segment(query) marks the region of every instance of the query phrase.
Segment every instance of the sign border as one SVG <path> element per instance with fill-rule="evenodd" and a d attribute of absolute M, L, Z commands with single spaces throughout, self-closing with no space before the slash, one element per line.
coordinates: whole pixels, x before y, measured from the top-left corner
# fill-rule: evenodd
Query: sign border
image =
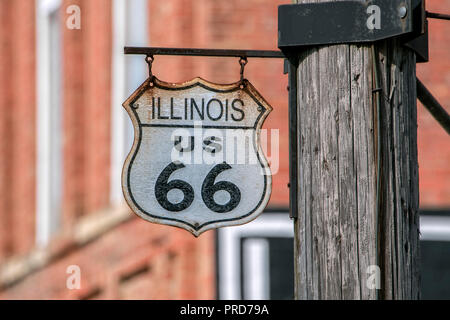
<path fill-rule="evenodd" d="M 237 82 L 229 84 L 218 84 L 210 82 L 198 77 L 184 83 L 171 83 L 165 82 L 154 77 L 145 80 L 123 104 L 124 107 L 131 119 L 134 129 L 134 141 L 131 149 L 124 163 L 122 171 L 122 189 L 125 200 L 133 212 L 140 217 L 150 222 L 178 227 L 187 230 L 197 237 L 202 233 L 208 230 L 226 226 L 231 226 L 245 224 L 255 219 L 265 208 L 270 198 L 272 183 L 271 171 L 266 158 L 259 143 L 261 127 L 268 115 L 273 109 L 251 84 L 248 80 L 244 79 L 243 82 Z M 196 86 L 200 86 L 208 90 L 225 93 L 240 90 L 244 91 L 261 107 L 261 111 L 254 125 L 251 129 L 255 130 L 253 142 L 256 152 L 258 160 L 263 170 L 269 174 L 264 174 L 264 189 L 262 197 L 254 209 L 248 213 L 240 217 L 228 219 L 215 220 L 198 225 L 194 225 L 188 222 L 174 218 L 163 217 L 152 214 L 141 208 L 134 198 L 130 188 L 130 173 L 133 162 L 138 152 L 142 138 L 142 125 L 137 114 L 134 104 L 145 92 L 153 86 L 161 89 L 170 90 L 185 90 Z"/>

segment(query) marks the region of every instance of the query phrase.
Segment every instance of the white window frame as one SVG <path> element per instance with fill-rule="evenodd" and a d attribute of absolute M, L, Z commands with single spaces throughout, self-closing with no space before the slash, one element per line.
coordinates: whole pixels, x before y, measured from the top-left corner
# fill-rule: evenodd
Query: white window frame
<path fill-rule="evenodd" d="M 122 169 L 125 158 L 131 149 L 134 134 L 131 121 L 122 106 L 122 104 L 125 100 L 147 77 L 147 68 L 143 56 L 125 56 L 123 50 L 124 46 L 146 46 L 148 43 L 147 0 L 135 0 L 131 1 L 121 0 L 113 0 L 112 71 L 111 143 L 110 202 L 114 207 L 123 203 L 121 176 Z"/>
<path fill-rule="evenodd" d="M 218 230 L 218 256 L 219 272 L 218 276 L 219 288 L 219 299 L 226 300 L 237 300 L 242 299 L 241 293 L 240 272 L 241 264 L 240 243 L 240 239 L 245 238 L 258 238 L 246 240 L 247 244 L 244 243 L 244 252 L 248 255 L 242 255 L 246 266 L 248 267 L 244 269 L 244 288 L 242 288 L 246 299 L 269 299 L 270 291 L 269 283 L 268 248 L 268 244 L 264 238 L 276 237 L 283 238 L 294 238 L 294 232 L 293 223 L 290 219 L 287 212 L 271 213 L 263 212 L 258 218 L 250 223 L 239 226 L 224 228 Z M 253 272 L 249 272 L 253 265 Z M 259 263 L 258 267 L 254 263 Z"/>
<path fill-rule="evenodd" d="M 450 241 L 450 216 L 430 215 L 420 215 L 420 241 Z"/>
<path fill-rule="evenodd" d="M 37 133 L 36 148 L 37 152 L 36 175 L 36 243 L 38 247 L 46 246 L 60 225 L 62 190 L 62 88 L 62 76 L 61 27 L 62 23 L 58 15 L 62 0 L 36 0 L 36 88 L 37 98 L 36 127 Z"/>

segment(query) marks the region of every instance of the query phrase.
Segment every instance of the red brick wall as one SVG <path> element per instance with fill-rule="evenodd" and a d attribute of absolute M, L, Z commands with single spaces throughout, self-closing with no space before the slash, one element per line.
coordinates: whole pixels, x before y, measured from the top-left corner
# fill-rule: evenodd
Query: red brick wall
<path fill-rule="evenodd" d="M 63 197 L 63 207 L 64 225 L 70 225 L 76 217 L 80 216 L 86 212 L 85 197 L 85 186 L 85 167 L 86 157 L 84 153 L 84 146 L 83 142 L 88 140 L 85 133 L 86 109 L 84 102 L 85 92 L 85 69 L 83 66 L 85 51 L 83 46 L 85 29 L 84 26 L 85 18 L 82 11 L 81 29 L 69 30 L 63 27 L 62 36 L 63 49 L 62 47 L 64 69 L 63 80 L 63 103 L 64 107 L 63 118 L 63 128 L 65 136 L 63 145 L 64 169 L 65 178 Z M 64 0 L 63 8 L 70 4 L 75 4 L 82 7 L 82 0 L 74 1 Z M 64 16 L 64 10 L 61 10 L 61 16 Z"/>
<path fill-rule="evenodd" d="M 35 25 L 34 2 L 26 0 L 0 1 L 0 153 L 0 260 L 4 257 L 16 253 L 22 253 L 32 248 L 34 243 L 35 225 L 35 139 L 35 109 L 36 105 L 35 84 L 35 54 L 29 54 L 35 52 Z"/>
<path fill-rule="evenodd" d="M 11 141 L 4 137 L 11 137 L 12 133 L 11 125 L 12 121 L 11 117 L 12 111 L 10 107 L 11 103 L 11 89 L 10 82 L 8 78 L 11 73 L 11 66 L 10 62 L 12 58 L 12 53 L 10 49 L 11 42 L 10 31 L 11 27 L 10 22 L 11 3 L 3 1 L 0 4 L 0 96 L 1 115 L 0 122 L 0 155 L 11 154 Z M 11 252 L 13 245 L 10 239 L 10 235 L 8 231 L 11 227 L 11 216 L 7 214 L 11 205 L 11 196 L 8 191 L 8 186 L 7 181 L 11 181 L 10 174 L 11 158 L 3 156 L 0 162 L 0 221 L 3 221 L 0 224 L 0 259 Z"/>
<path fill-rule="evenodd" d="M 79 4 L 81 11 L 81 30 L 63 28 L 64 92 L 64 131 L 65 136 L 64 151 L 64 211 L 65 225 L 70 225 L 75 218 L 84 214 L 92 212 L 108 206 L 109 194 L 110 150 L 111 68 L 111 33 L 112 27 L 111 6 L 112 2 L 108 0 L 84 1 L 65 0 L 61 13 L 65 24 L 65 7 L 71 4 Z"/>
<path fill-rule="evenodd" d="M 450 208 L 450 137 L 422 105 L 418 102 L 418 148 L 419 166 L 420 204 L 421 208 Z M 450 114 L 450 21 L 429 19 L 430 62 L 425 64 L 418 64 L 417 71 L 418 77 L 432 93 L 446 110 Z M 427 11 L 445 13 L 450 14 L 450 0 L 434 1 L 426 1 Z"/>
<path fill-rule="evenodd" d="M 147 223 L 137 218 L 133 218 L 83 246 L 68 246 L 62 257 L 55 257 L 44 269 L 33 273 L 18 283 L 4 290 L 0 290 L 0 299 L 139 299 L 210 299 L 214 297 L 214 269 L 213 254 L 214 244 L 212 232 L 207 232 L 197 239 L 193 237 L 185 231 Z M 70 265 L 80 266 L 81 275 L 81 290 L 68 290 L 65 283 L 70 275 L 66 272 Z"/>

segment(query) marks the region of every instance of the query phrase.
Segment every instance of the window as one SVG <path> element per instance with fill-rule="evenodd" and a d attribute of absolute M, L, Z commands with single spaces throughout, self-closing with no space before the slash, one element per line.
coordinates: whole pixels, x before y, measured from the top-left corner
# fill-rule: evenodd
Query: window
<path fill-rule="evenodd" d="M 139 56 L 126 56 L 122 53 L 125 45 L 136 46 L 146 46 L 148 41 L 147 32 L 147 0 L 136 0 L 132 1 L 120 0 L 113 0 L 113 14 L 112 77 L 112 109 L 111 113 L 112 117 L 111 146 L 111 171 L 110 200 L 113 205 L 116 205 L 122 201 L 121 180 L 121 173 L 123 164 L 126 156 L 131 149 L 134 134 L 131 121 L 121 105 L 125 100 L 147 77 L 147 67 L 143 58 Z"/>
<path fill-rule="evenodd" d="M 293 283 L 294 279 L 293 242 L 293 223 L 287 210 L 273 211 L 266 210 L 256 220 L 241 226 L 218 229 L 217 234 L 217 249 L 218 299 L 246 299 L 251 300 L 258 299 L 292 299 L 294 294 Z"/>
<path fill-rule="evenodd" d="M 61 0 L 37 0 L 36 5 L 36 32 L 37 68 L 36 72 L 37 96 L 37 164 L 36 197 L 37 203 L 36 208 L 36 242 L 39 247 L 47 245 L 52 235 L 58 230 L 60 223 L 62 191 L 62 108 L 61 100 L 62 80 L 61 74 L 62 66 L 61 39 L 61 23 L 59 13 Z"/>
<path fill-rule="evenodd" d="M 450 264 L 450 210 L 421 210 L 420 215 L 420 233 L 421 275 L 421 283 L 422 299 L 450 299 L 450 274 L 449 270 Z"/>

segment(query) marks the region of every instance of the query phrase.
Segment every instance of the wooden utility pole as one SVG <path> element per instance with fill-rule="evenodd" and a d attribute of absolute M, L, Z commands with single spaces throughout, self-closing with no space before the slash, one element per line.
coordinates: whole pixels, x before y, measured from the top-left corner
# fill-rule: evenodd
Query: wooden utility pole
<path fill-rule="evenodd" d="M 419 299 L 419 214 L 415 57 L 414 53 L 393 39 L 370 45 L 341 45 L 325 46 L 309 49 L 299 55 L 297 98 L 298 109 L 298 186 L 298 216 L 295 220 L 295 281 L 296 299 Z M 380 289 L 375 289 L 376 266 L 380 266 Z M 319 0 L 314 2 L 323 2 L 331 0 Z M 312 2 L 304 0 L 298 3 Z"/>

